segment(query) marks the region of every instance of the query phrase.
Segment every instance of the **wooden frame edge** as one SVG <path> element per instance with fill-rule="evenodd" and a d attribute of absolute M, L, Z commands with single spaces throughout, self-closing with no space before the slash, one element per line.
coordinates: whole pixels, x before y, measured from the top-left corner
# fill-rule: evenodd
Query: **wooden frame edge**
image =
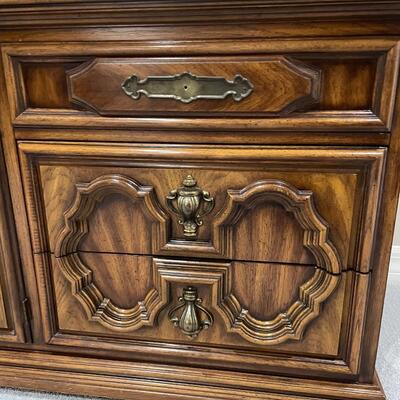
<path fill-rule="evenodd" d="M 217 371 L 184 367 L 165 366 L 160 364 L 148 364 L 46 354 L 45 360 L 43 354 L 30 352 L 0 351 L 0 386 L 5 386 L 73 394 L 108 397 L 127 400 L 163 400 L 179 398 L 183 400 L 217 399 L 222 400 L 241 400 L 245 398 L 249 400 L 326 400 L 385 400 L 385 397 L 377 381 L 371 384 L 344 383 L 263 375 L 225 371 Z"/>

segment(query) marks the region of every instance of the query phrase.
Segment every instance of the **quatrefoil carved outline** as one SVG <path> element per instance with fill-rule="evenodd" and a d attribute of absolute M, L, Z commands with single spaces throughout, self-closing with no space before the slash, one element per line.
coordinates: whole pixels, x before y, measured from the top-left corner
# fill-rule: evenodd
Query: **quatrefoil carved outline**
<path fill-rule="evenodd" d="M 316 268 L 313 276 L 299 288 L 299 299 L 284 312 L 280 313 L 272 320 L 262 320 L 254 318 L 249 311 L 245 309 L 231 291 L 230 264 L 219 263 L 224 271 L 217 289 L 213 289 L 212 298 L 212 305 L 219 313 L 224 321 L 228 332 L 235 332 L 248 341 L 265 346 L 284 342 L 289 339 L 301 339 L 308 323 L 320 314 L 320 306 L 334 291 L 340 280 L 341 266 L 337 251 L 328 238 L 328 226 L 315 209 L 312 192 L 298 189 L 285 182 L 276 180 L 256 181 L 240 190 L 228 190 L 226 202 L 213 221 L 213 240 L 217 248 L 231 249 L 233 237 L 232 227 L 251 209 L 263 202 L 276 202 L 292 213 L 304 231 L 303 245 L 309 249 L 316 258 Z M 78 254 L 79 243 L 88 232 L 88 219 L 97 204 L 112 193 L 120 193 L 139 203 L 142 208 L 153 220 L 152 230 L 155 240 L 153 244 L 156 255 L 160 243 L 166 243 L 169 219 L 159 203 L 152 187 L 140 185 L 132 179 L 121 175 L 104 175 L 90 182 L 76 185 L 77 193 L 72 206 L 65 214 L 65 225 L 56 242 L 55 254 L 59 259 L 63 272 L 72 285 L 73 294 L 83 306 L 90 320 L 97 321 L 111 330 L 132 331 L 144 326 L 152 326 L 158 314 L 169 302 L 169 286 L 171 282 L 192 283 L 193 279 L 206 283 L 208 278 L 203 276 L 202 262 L 197 262 L 197 267 L 192 265 L 186 275 L 176 273 L 167 279 L 165 277 L 170 275 L 168 271 L 162 272 L 158 265 L 179 265 L 179 261 L 153 260 L 153 276 L 155 287 L 149 290 L 144 299 L 131 308 L 120 308 L 102 294 L 93 281 L 92 271 L 83 263 Z"/>

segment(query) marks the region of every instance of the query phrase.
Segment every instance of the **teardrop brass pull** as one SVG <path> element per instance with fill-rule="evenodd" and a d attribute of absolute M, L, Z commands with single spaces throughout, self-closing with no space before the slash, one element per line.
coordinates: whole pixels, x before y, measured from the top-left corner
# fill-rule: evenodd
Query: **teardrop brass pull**
<path fill-rule="evenodd" d="M 212 326 L 214 319 L 212 314 L 201 305 L 202 299 L 198 297 L 197 289 L 193 287 L 188 287 L 183 289 L 183 295 L 178 300 L 179 304 L 175 306 L 168 312 L 168 317 L 173 324 L 177 327 L 186 335 L 194 339 L 203 329 L 207 329 Z M 178 316 L 174 315 L 180 310 L 183 309 L 182 313 Z M 201 316 L 205 316 L 205 319 L 201 320 Z"/>
<path fill-rule="evenodd" d="M 184 236 L 191 238 L 196 238 L 198 227 L 203 224 L 202 216 L 203 217 L 211 212 L 214 206 L 214 199 L 210 196 L 209 192 L 203 190 L 196 186 L 197 184 L 196 180 L 189 174 L 183 181 L 183 186 L 171 191 L 167 197 L 167 204 L 171 211 L 178 215 L 179 219 L 178 223 L 184 226 Z"/>

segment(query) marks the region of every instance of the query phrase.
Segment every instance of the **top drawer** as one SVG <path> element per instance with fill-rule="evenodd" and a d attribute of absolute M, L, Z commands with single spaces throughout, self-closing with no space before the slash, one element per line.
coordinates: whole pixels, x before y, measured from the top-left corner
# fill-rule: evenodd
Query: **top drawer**
<path fill-rule="evenodd" d="M 337 132 L 349 134 L 358 133 L 346 142 L 341 139 L 340 144 L 360 144 L 360 135 L 390 132 L 398 76 L 399 50 L 395 40 L 372 39 L 366 43 L 356 39 L 343 40 L 267 41 L 262 39 L 253 42 L 238 43 L 233 46 L 205 43 L 203 50 L 191 44 L 183 48 L 177 43 L 148 44 L 134 45 L 88 44 L 84 46 L 70 43 L 63 46 L 48 44 L 39 46 L 10 44 L 3 47 L 8 92 L 14 125 L 19 128 L 54 127 L 89 127 L 93 130 L 117 128 L 120 132 L 117 140 L 137 140 L 120 133 L 129 130 L 154 131 L 202 132 L 202 134 L 169 139 L 163 134 L 154 139 L 179 142 L 190 141 L 224 143 L 242 141 L 237 132 L 272 132 L 268 141 L 265 135 L 250 138 L 249 142 L 298 144 L 298 138 L 284 142 L 284 133 L 303 132 L 302 144 L 314 133 L 313 144 L 339 143 Z M 361 143 L 371 145 L 386 144 L 382 135 L 371 135 Z M 65 134 L 51 137 L 71 140 L 80 139 L 78 132 Z M 315 132 L 335 132 L 329 137 L 323 135 L 315 142 Z M 104 138 L 98 131 L 95 140 L 113 140 L 108 133 Z M 31 139 L 26 131 L 20 134 L 19 139 Z M 138 140 L 152 141 L 147 136 Z"/>
<path fill-rule="evenodd" d="M 280 56 L 254 58 L 250 57 L 191 58 L 97 59 L 68 72 L 67 77 L 70 101 L 81 106 L 90 108 L 103 115 L 150 115 L 171 113 L 212 114 L 233 114 L 248 115 L 253 114 L 270 116 L 283 115 L 295 110 L 308 108 L 319 101 L 320 93 L 321 74 L 319 69 L 306 66 L 304 63 Z"/>

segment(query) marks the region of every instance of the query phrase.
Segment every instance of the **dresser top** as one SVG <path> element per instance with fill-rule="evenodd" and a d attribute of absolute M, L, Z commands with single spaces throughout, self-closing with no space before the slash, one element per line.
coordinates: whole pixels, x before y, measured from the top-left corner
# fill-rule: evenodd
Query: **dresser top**
<path fill-rule="evenodd" d="M 317 1 L 305 0 L 266 0 L 260 1 L 254 0 L 204 1 L 160 0 L 156 1 L 106 0 L 2 0 L 0 7 L 0 28 L 18 28 L 34 26 L 98 25 L 107 24 L 123 25 L 132 24 L 211 23 L 221 22 L 226 23 L 249 21 L 254 22 L 270 20 L 315 20 L 338 19 L 397 17 L 400 13 L 400 0 L 367 1 L 363 0 L 321 0 Z"/>

